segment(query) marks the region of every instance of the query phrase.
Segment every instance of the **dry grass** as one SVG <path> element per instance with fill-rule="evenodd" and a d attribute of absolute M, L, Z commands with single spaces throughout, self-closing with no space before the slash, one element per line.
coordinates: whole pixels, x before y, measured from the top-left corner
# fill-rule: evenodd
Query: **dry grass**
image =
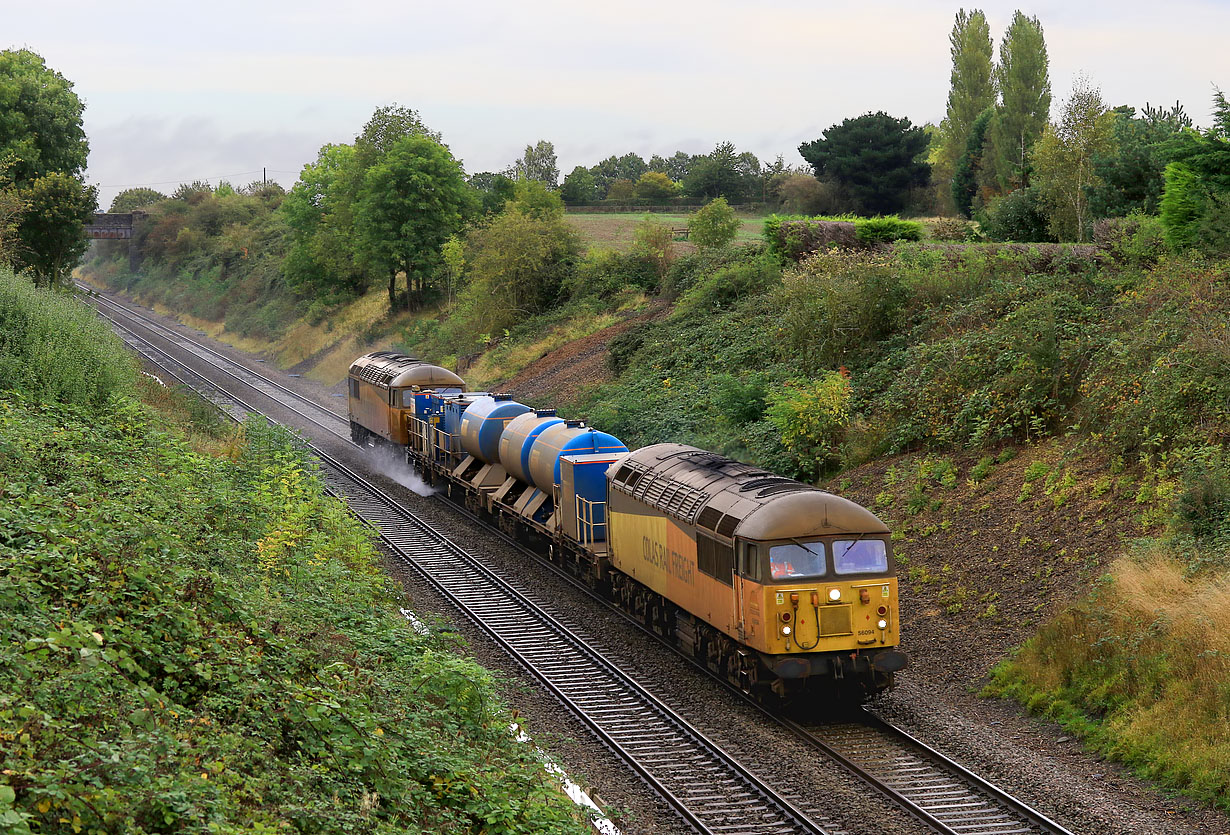
<path fill-rule="evenodd" d="M 600 314 L 586 313 L 573 317 L 551 328 L 538 339 L 532 342 L 497 348 L 486 352 L 466 371 L 464 376 L 471 387 L 479 389 L 510 378 L 530 364 L 564 345 L 584 338 L 617 323 L 622 318 L 614 313 L 605 312 Z"/>
<path fill-rule="evenodd" d="M 1116 560 L 1103 584 L 1092 596 L 1053 620 L 1009 663 L 998 669 L 993 690 L 1019 698 L 1084 734 L 1095 748 L 1133 764 L 1156 780 L 1230 809 L 1230 576 L 1188 575 L 1172 553 L 1159 546 L 1141 557 Z"/>

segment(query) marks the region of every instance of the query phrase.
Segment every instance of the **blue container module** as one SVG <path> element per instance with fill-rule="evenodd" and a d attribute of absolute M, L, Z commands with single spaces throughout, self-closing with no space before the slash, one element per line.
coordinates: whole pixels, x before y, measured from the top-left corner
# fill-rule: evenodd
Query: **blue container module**
<path fill-rule="evenodd" d="M 623 456 L 619 454 L 601 454 L 573 455 L 560 456 L 561 474 L 561 500 L 562 523 L 566 532 L 577 541 L 583 543 L 602 542 L 606 539 L 607 470 Z"/>
<path fill-rule="evenodd" d="M 628 451 L 626 446 L 612 435 L 584 426 L 578 421 L 567 421 L 549 427 L 542 432 L 534 442 L 530 452 L 529 470 L 534 485 L 545 492 L 560 483 L 560 466 L 559 459 L 561 455 L 610 454 Z"/>
<path fill-rule="evenodd" d="M 466 452 L 487 464 L 499 463 L 500 440 L 510 420 L 532 411 L 529 407 L 512 400 L 510 396 L 497 394 L 474 402 L 461 414 L 460 429 L 462 446 Z"/>
<path fill-rule="evenodd" d="M 460 396 L 443 398 L 443 409 L 442 418 L 439 426 L 440 430 L 450 437 L 441 441 L 450 452 L 458 453 L 462 451 L 460 432 L 461 419 L 465 411 L 473 404 L 491 398 L 485 393 L 467 393 Z"/>
<path fill-rule="evenodd" d="M 533 485 L 529 470 L 529 459 L 533 443 L 543 431 L 551 426 L 564 423 L 563 419 L 556 417 L 554 409 L 529 412 L 516 417 L 508 424 L 500 438 L 500 461 L 505 470 L 520 481 Z"/>

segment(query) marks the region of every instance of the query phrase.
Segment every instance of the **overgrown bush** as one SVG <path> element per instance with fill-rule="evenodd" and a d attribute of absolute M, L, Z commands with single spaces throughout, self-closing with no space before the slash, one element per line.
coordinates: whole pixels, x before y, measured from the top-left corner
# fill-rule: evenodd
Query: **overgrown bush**
<path fill-rule="evenodd" d="M 121 341 L 90 308 L 79 303 L 73 294 L 35 288 L 30 281 L 14 276 L 11 271 L 0 269 L 0 390 L 19 390 L 36 399 L 47 399 L 86 405 L 102 405 L 115 393 L 129 390 L 136 376 L 136 365 Z"/>
<path fill-rule="evenodd" d="M 842 365 L 853 367 L 870 365 L 880 354 L 880 342 L 894 330 L 906 301 L 906 289 L 902 283 L 901 272 L 888 254 L 847 251 L 819 252 L 785 273 L 781 288 L 773 293 L 773 303 L 778 310 L 776 340 L 781 358 L 800 370 L 812 375 Z"/>
<path fill-rule="evenodd" d="M 563 290 L 570 298 L 594 297 L 604 299 L 610 299 L 628 288 L 651 292 L 658 287 L 660 263 L 656 260 L 638 252 L 624 254 L 611 250 L 593 250 L 578 262 L 574 273 L 564 279 Z"/>
<path fill-rule="evenodd" d="M 717 309 L 730 308 L 741 299 L 762 292 L 779 283 L 782 273 L 778 261 L 766 254 L 760 257 L 730 264 L 708 272 L 682 295 L 676 307 L 675 316 L 703 315 Z"/>
<path fill-rule="evenodd" d="M 851 387 L 848 378 L 835 372 L 828 372 L 813 380 L 790 380 L 780 387 L 770 390 L 766 397 L 765 417 L 779 430 L 783 446 L 794 458 L 794 474 L 805 480 L 812 481 L 840 460 L 840 440 L 850 416 Z"/>
<path fill-rule="evenodd" d="M 771 252 L 783 260 L 798 261 L 815 252 L 837 248 L 849 248 L 855 246 L 858 240 L 855 226 L 852 220 L 794 218 L 772 215 L 765 220 L 764 237 Z"/>
<path fill-rule="evenodd" d="M 1164 228 L 1158 216 L 1134 213 L 1124 218 L 1108 218 L 1095 221 L 1093 228 L 1093 242 L 1109 253 L 1118 261 L 1139 266 L 1153 266 L 1165 252 Z"/>
<path fill-rule="evenodd" d="M 797 261 L 823 249 L 863 247 L 900 240 L 917 241 L 923 237 L 924 229 L 920 222 L 903 220 L 895 216 L 864 218 L 854 216 L 810 217 L 771 215 L 764 222 L 763 236 L 770 251 L 780 259 Z"/>
<path fill-rule="evenodd" d="M 993 199 L 978 218 L 982 230 L 992 241 L 1007 242 L 1051 242 L 1055 240 L 1049 231 L 1042 204 L 1034 190 L 1029 188 L 1023 188 Z"/>
<path fill-rule="evenodd" d="M 717 197 L 693 214 L 688 220 L 689 238 L 700 250 L 719 249 L 728 245 L 733 241 L 741 224 L 737 216 L 724 197 Z"/>
<path fill-rule="evenodd" d="M 958 243 L 969 242 L 977 239 L 977 234 L 973 223 L 962 218 L 937 218 L 927 225 L 928 237 L 937 241 Z"/>

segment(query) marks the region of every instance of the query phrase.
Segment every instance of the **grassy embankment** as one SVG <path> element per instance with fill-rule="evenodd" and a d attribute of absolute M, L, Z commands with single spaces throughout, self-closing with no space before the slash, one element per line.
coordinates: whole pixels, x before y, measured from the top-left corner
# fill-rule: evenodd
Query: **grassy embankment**
<path fill-rule="evenodd" d="M 892 523 L 918 617 L 942 619 L 962 653 L 970 635 L 994 648 L 997 635 L 1054 614 L 1020 653 L 997 668 L 990 693 L 1012 696 L 1064 722 L 1102 753 L 1122 758 L 1161 783 L 1230 807 L 1230 673 L 1225 615 L 1230 574 L 1230 363 L 1230 269 L 1227 264 L 1155 255 L 1137 259 L 1064 248 L 973 247 L 956 249 L 909 245 L 888 253 L 825 253 L 781 272 L 750 251 L 675 277 L 681 295 L 670 317 L 627 332 L 611 346 L 618 379 L 593 389 L 573 408 L 632 445 L 669 439 L 721 450 L 805 477 L 828 473 L 828 484 L 866 502 Z"/>
<path fill-rule="evenodd" d="M 458 654 L 454 639 L 416 633 L 397 612 L 399 594 L 380 570 L 370 533 L 329 497 L 284 435 L 259 422 L 234 432 L 189 399 L 140 378 L 118 339 L 103 334 L 92 314 L 69 298 L 36 291 L 4 272 L 0 280 L 0 626 L 0 830 L 7 832 L 275 832 L 588 831 L 531 751 L 509 735 L 510 714 L 494 694 L 490 675 Z"/>

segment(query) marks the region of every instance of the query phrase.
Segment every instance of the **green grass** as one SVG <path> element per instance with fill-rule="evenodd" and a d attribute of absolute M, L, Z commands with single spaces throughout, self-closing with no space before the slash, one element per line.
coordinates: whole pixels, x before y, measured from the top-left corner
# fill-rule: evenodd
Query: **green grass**
<path fill-rule="evenodd" d="M 577 229 L 590 248 L 609 248 L 625 252 L 632 247 L 635 227 L 646 215 L 636 213 L 568 213 L 566 220 Z M 765 215 L 754 216 L 740 214 L 741 224 L 735 239 L 735 243 L 750 243 L 761 239 Z M 673 228 L 684 229 L 688 226 L 689 214 L 666 214 L 652 213 L 650 217 Z M 684 252 L 693 251 L 693 247 L 684 241 L 678 241 L 677 248 Z"/>

